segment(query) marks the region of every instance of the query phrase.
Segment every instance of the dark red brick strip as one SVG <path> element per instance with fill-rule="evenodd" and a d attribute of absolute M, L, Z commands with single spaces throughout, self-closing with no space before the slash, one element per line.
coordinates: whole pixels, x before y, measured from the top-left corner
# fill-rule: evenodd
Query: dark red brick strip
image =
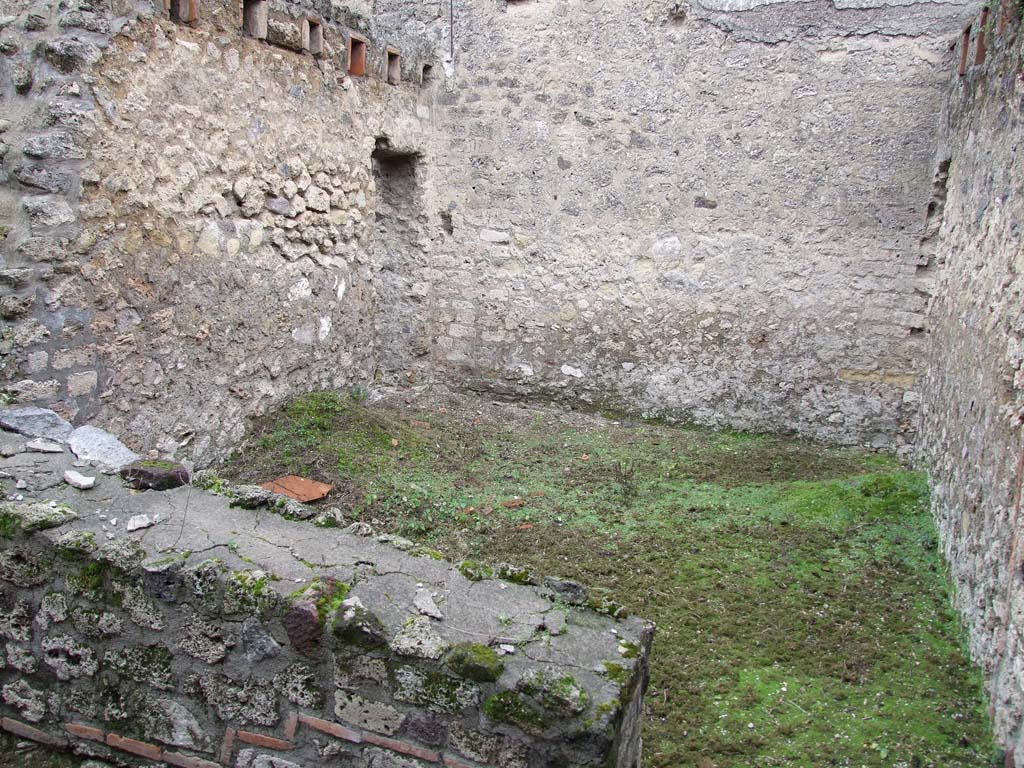
<path fill-rule="evenodd" d="M 461 759 L 447 754 L 443 756 L 443 762 L 446 768 L 477 768 L 476 765 L 466 762 Z"/>
<path fill-rule="evenodd" d="M 168 752 L 163 752 L 163 761 L 177 768 L 222 768 L 219 764 L 206 760 L 178 753 Z"/>
<path fill-rule="evenodd" d="M 13 734 L 51 747 L 63 747 L 67 746 L 67 740 L 61 737 L 53 736 L 39 729 L 8 717 L 3 717 L 0 721 L 0 727 Z"/>
<path fill-rule="evenodd" d="M 334 737 L 354 743 L 362 743 L 363 739 L 361 734 L 357 731 L 334 722 L 329 721 L 303 714 L 299 714 L 299 719 L 303 724 Z"/>
<path fill-rule="evenodd" d="M 363 739 L 364 743 L 372 744 L 378 746 L 403 754 L 411 756 L 429 762 L 440 762 L 440 756 L 437 752 L 404 742 L 392 739 L 368 732 L 363 734 Z"/>
<path fill-rule="evenodd" d="M 162 756 L 162 751 L 159 746 L 139 741 L 112 733 L 108 733 L 106 737 L 106 744 L 110 747 L 146 758 L 159 761 Z"/>
<path fill-rule="evenodd" d="M 64 727 L 67 732 L 79 738 L 105 743 L 105 732 L 99 728 L 73 723 L 65 723 Z"/>
<path fill-rule="evenodd" d="M 290 741 L 294 739 L 297 730 L 298 722 L 298 712 L 292 712 L 285 721 L 284 726 L 284 738 Z"/>
<path fill-rule="evenodd" d="M 224 765 L 230 765 L 232 753 L 236 733 L 234 729 L 228 728 L 225 732 L 224 738 L 222 743 L 221 756 L 221 763 Z"/>
<path fill-rule="evenodd" d="M 264 748 L 280 751 L 292 750 L 293 746 L 291 742 L 262 734 L 241 730 L 237 730 L 237 736 L 238 740 L 245 743 Z"/>

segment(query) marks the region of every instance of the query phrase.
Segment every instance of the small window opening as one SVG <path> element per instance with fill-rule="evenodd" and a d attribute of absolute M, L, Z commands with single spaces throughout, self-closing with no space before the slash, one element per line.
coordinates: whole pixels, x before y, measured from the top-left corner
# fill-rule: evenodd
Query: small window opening
<path fill-rule="evenodd" d="M 430 64 L 423 64 L 421 71 L 421 79 L 420 77 L 421 84 L 427 84 L 434 81 L 434 75 L 433 66 Z"/>
<path fill-rule="evenodd" d="M 323 27 L 319 20 L 313 19 L 307 20 L 308 27 L 307 44 L 307 48 L 310 53 L 315 56 L 320 56 L 323 52 L 323 46 L 324 40 Z"/>
<path fill-rule="evenodd" d="M 969 26 L 962 32 L 960 46 L 961 47 L 958 71 L 958 75 L 962 76 L 966 75 L 968 66 L 971 31 L 971 26 Z"/>
<path fill-rule="evenodd" d="M 352 35 L 349 40 L 348 59 L 348 70 L 350 75 L 361 77 L 365 76 L 366 72 L 367 47 L 366 41 Z"/>
<path fill-rule="evenodd" d="M 392 85 L 399 85 L 401 78 L 401 60 L 399 52 L 392 49 L 388 49 L 386 55 L 386 78 L 388 83 Z"/>
<path fill-rule="evenodd" d="M 170 0 L 168 7 L 169 16 L 172 21 L 189 24 L 196 22 L 198 19 L 198 0 Z"/>
<path fill-rule="evenodd" d="M 266 39 L 268 23 L 268 0 L 243 0 L 243 30 L 247 35 L 257 39 Z"/>
<path fill-rule="evenodd" d="M 986 39 L 986 29 L 988 22 L 989 10 L 986 6 L 981 12 L 979 23 L 979 28 L 975 44 L 975 51 L 974 64 L 979 65 L 984 64 L 987 50 Z"/>

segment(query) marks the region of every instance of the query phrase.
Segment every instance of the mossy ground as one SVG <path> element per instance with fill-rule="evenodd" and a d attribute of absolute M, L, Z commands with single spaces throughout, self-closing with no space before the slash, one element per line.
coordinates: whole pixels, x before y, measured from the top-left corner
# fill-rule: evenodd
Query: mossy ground
<path fill-rule="evenodd" d="M 645 726 L 645 764 L 657 768 L 759 766 L 982 766 L 995 764 L 979 674 L 966 659 L 959 622 L 949 606 L 949 588 L 929 510 L 926 480 L 885 456 L 766 436 L 695 429 L 463 399 L 430 398 L 367 406 L 358 398 L 321 393 L 299 399 L 259 423 L 226 470 L 234 479 L 252 482 L 291 472 L 336 484 L 327 505 L 341 506 L 351 518 L 416 539 L 457 561 L 514 562 L 540 573 L 572 578 L 658 624 Z"/>

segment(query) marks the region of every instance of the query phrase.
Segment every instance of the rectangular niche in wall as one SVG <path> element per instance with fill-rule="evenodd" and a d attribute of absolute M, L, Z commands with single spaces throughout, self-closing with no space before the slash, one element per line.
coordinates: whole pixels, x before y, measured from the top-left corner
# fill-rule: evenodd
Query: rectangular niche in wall
<path fill-rule="evenodd" d="M 348 58 L 348 71 L 351 76 L 362 77 L 366 75 L 367 48 L 367 41 L 353 34 L 349 37 Z"/>
<path fill-rule="evenodd" d="M 414 289 L 429 264 L 429 254 L 422 245 L 426 240 L 420 178 L 422 157 L 414 152 L 393 148 L 386 137 L 380 137 L 372 154 L 372 166 L 375 185 L 374 203 L 375 227 L 373 250 L 374 258 L 379 267 L 378 299 L 389 311 L 380 313 L 376 321 L 380 334 L 395 341 L 380 352 L 380 368 L 386 380 L 408 381 L 407 375 L 430 350 L 429 318 L 423 303 L 423 296 Z"/>
<path fill-rule="evenodd" d="M 266 40 L 267 36 L 268 18 L 268 0 L 243 0 L 243 15 L 242 19 L 243 31 L 253 38 Z"/>
<path fill-rule="evenodd" d="M 386 79 L 389 84 L 394 85 L 399 85 L 401 78 L 401 60 L 399 51 L 388 47 L 386 54 Z"/>
<path fill-rule="evenodd" d="M 310 53 L 315 56 L 322 56 L 324 40 L 323 27 L 320 21 L 316 19 L 306 19 L 307 30 L 304 36 L 307 48 Z"/>

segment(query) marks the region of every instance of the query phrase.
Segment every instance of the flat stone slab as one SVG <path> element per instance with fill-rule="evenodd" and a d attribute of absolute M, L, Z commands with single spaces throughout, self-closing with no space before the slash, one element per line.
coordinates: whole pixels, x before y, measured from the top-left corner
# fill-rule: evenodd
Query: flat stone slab
<path fill-rule="evenodd" d="M 87 425 L 78 428 L 71 432 L 68 438 L 69 445 L 73 453 L 80 459 L 98 463 L 116 470 L 141 458 L 138 454 L 128 448 L 117 437 L 106 431 L 96 427 Z"/>
<path fill-rule="evenodd" d="M 60 442 L 66 442 L 73 430 L 72 425 L 53 411 L 48 409 L 31 406 L 24 407 L 0 409 L 0 426 L 4 429 L 30 437 L 40 438 Z"/>

